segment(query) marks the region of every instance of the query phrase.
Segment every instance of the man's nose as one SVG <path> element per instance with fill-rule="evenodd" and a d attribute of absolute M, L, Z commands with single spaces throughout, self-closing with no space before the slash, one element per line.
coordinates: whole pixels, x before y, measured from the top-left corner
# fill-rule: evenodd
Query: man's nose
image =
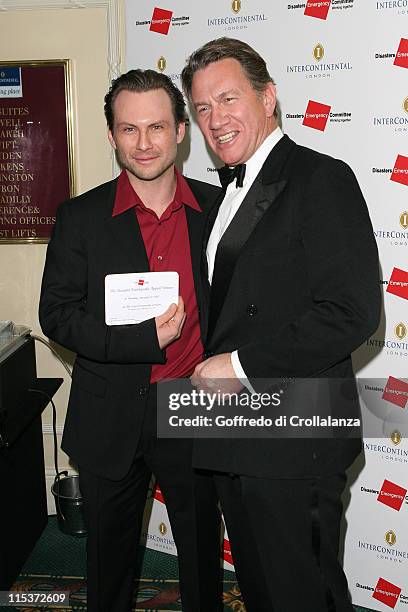
<path fill-rule="evenodd" d="M 149 131 L 140 131 L 138 135 L 138 139 L 136 145 L 138 149 L 143 150 L 147 150 L 152 147 L 150 136 L 148 132 Z"/>
<path fill-rule="evenodd" d="M 214 105 L 211 110 L 210 120 L 209 125 L 210 129 L 216 130 L 225 125 L 228 121 L 228 115 L 223 108 L 219 105 Z"/>

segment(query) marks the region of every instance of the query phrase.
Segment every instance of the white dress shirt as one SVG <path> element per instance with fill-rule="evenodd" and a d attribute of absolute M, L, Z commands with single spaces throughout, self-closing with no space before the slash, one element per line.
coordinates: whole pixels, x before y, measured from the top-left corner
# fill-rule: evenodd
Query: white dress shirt
<path fill-rule="evenodd" d="M 208 268 L 208 279 L 211 286 L 213 276 L 215 259 L 218 245 L 224 233 L 230 224 L 272 149 L 284 135 L 282 131 L 278 126 L 264 141 L 254 154 L 246 163 L 246 172 L 242 187 L 237 188 L 235 184 L 235 180 L 228 185 L 225 196 L 221 204 L 213 227 L 208 241 L 206 253 Z M 231 353 L 231 358 L 232 364 L 235 374 L 246 387 L 253 393 L 254 391 L 248 380 L 239 360 L 238 351 L 236 350 Z"/>

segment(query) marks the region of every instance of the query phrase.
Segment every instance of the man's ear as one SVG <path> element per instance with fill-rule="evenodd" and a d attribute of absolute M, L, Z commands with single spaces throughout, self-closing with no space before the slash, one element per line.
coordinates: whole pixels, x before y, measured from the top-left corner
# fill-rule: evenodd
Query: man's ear
<path fill-rule="evenodd" d="M 178 124 L 177 131 L 177 144 L 179 144 L 183 141 L 185 134 L 186 129 L 185 122 L 181 122 Z"/>
<path fill-rule="evenodd" d="M 273 117 L 276 105 L 276 87 L 272 82 L 268 82 L 263 93 L 263 99 L 268 118 L 269 117 Z"/>
<path fill-rule="evenodd" d="M 116 150 L 116 144 L 114 138 L 114 137 L 111 130 L 109 128 L 108 133 L 108 139 L 112 147 L 112 148 Z"/>

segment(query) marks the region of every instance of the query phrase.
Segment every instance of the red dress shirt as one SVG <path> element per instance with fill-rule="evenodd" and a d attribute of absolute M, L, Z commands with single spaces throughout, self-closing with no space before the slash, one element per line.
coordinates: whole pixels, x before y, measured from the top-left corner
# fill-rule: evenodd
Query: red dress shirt
<path fill-rule="evenodd" d="M 187 316 L 180 338 L 169 345 L 166 349 L 166 364 L 152 364 L 151 383 L 168 378 L 178 378 L 190 376 L 198 363 L 202 361 L 203 347 L 201 342 L 199 321 L 192 269 L 188 229 L 185 209 L 186 205 L 197 211 L 201 210 L 188 184 L 182 175 L 176 170 L 177 183 L 174 199 L 159 219 L 154 211 L 146 207 L 131 185 L 125 170 L 119 176 L 112 216 L 120 214 L 131 208 L 135 208 L 149 263 L 150 272 L 163 271 L 176 271 L 179 275 L 179 291 L 184 301 Z"/>

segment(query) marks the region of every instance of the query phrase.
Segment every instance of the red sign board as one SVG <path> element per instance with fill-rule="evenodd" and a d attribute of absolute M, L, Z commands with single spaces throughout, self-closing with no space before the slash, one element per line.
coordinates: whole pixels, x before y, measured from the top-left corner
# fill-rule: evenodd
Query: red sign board
<path fill-rule="evenodd" d="M 46 242 L 50 236 L 55 220 L 56 209 L 61 202 L 73 195 L 73 180 L 71 166 L 68 114 L 68 61 L 64 61 L 27 63 L 0 66 L 0 242 Z M 7 87 L 8 80 L 12 85 Z"/>

